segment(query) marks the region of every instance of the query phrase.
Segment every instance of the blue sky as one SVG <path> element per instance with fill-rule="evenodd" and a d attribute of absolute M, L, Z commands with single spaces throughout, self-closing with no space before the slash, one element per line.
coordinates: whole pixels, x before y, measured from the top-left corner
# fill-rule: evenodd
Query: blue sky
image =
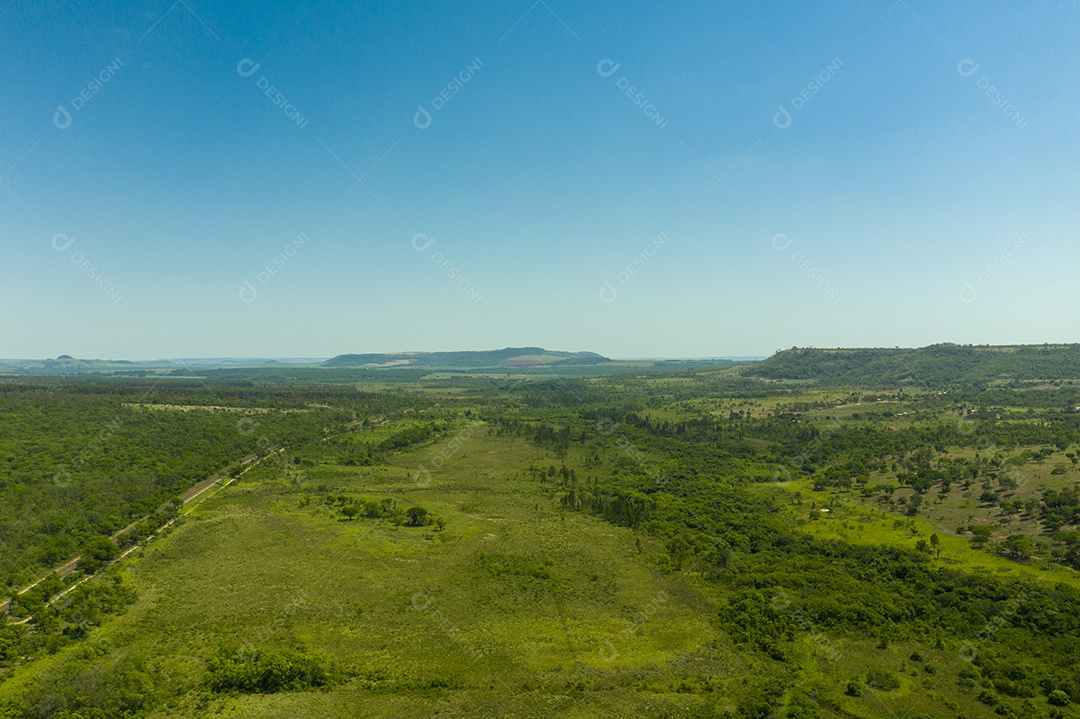
<path fill-rule="evenodd" d="M 218 356 L 313 357 L 349 352 L 479 349 L 528 344 L 621 357 L 763 355 L 788 346 L 912 346 L 939 343 L 1075 342 L 1080 288 L 1073 276 L 1080 263 L 1079 18 L 1073 3 L 854 1 L 797 6 L 779 2 L 418 2 L 317 4 L 142 0 L 120 10 L 109 3 L 26 3 L 0 12 L 0 356 L 135 358 Z"/>

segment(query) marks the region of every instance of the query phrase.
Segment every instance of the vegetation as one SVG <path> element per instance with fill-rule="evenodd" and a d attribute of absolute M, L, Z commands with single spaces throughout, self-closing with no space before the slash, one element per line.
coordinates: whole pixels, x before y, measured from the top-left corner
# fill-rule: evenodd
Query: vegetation
<path fill-rule="evenodd" d="M 924 384 L 857 381 L 881 357 L 869 351 L 814 370 L 824 382 L 781 382 L 749 376 L 790 361 L 779 356 L 752 368 L 522 382 L 485 378 L 430 384 L 408 381 L 359 392 L 351 382 L 283 380 L 278 367 L 244 381 L 234 375 L 153 385 L 137 379 L 9 379 L 0 385 L 5 466 L 0 504 L 9 622 L 0 631 L 0 718 L 375 715 L 833 717 L 1080 716 L 1080 392 L 1061 375 L 1000 380 L 1004 360 L 980 360 L 940 373 Z M 189 488 L 214 475 L 222 484 L 182 501 Z M 942 355 L 991 353 L 989 349 L 941 348 Z M 70 481 L 56 481 L 57 465 L 69 468 Z"/>
<path fill-rule="evenodd" d="M 283 691 L 297 691 L 327 687 L 333 680 L 332 673 L 324 660 L 296 650 L 275 650 L 267 651 L 256 649 L 243 650 L 237 647 L 219 649 L 207 662 L 207 684 L 213 692 L 272 693 Z"/>
<path fill-rule="evenodd" d="M 941 344 L 919 349 L 831 349 L 795 348 L 777 353 L 767 360 L 748 367 L 745 374 L 769 379 L 810 380 L 820 384 L 883 387 L 905 386 L 931 388 L 962 386 L 984 387 L 995 382 L 1009 383 L 1080 380 L 1080 345 L 1004 346 L 981 346 Z"/>

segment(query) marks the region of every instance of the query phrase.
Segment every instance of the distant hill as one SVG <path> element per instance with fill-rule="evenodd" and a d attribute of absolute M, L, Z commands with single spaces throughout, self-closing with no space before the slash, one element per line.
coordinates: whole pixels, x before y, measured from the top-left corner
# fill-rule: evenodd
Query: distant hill
<path fill-rule="evenodd" d="M 556 377 L 591 377 L 639 373 L 667 373 L 691 370 L 710 370 L 730 368 L 746 362 L 725 358 L 697 359 L 651 359 L 613 360 L 593 352 L 564 352 L 529 346 L 485 351 L 425 352 L 345 354 L 327 360 L 320 358 L 198 358 L 144 361 L 77 359 L 66 356 L 43 360 L 0 360 L 0 375 L 88 375 L 122 377 L 196 377 L 229 381 L 393 381 L 397 382 L 444 381 L 448 378 L 526 376 L 533 379 Z"/>
<path fill-rule="evenodd" d="M 1067 380 L 1080 379 L 1080 345 L 1039 345 L 983 346 L 940 344 L 922 348 L 804 349 L 794 348 L 780 352 L 743 370 L 744 375 L 776 380 L 812 380 L 819 383 L 873 386 L 922 386 L 936 388 L 961 385 L 984 385 L 995 383 Z"/>
<path fill-rule="evenodd" d="M 315 365 L 322 362 L 322 358 L 309 360 L 299 359 L 283 359 L 279 360 L 228 358 L 202 358 L 167 360 L 163 359 L 146 361 L 87 359 L 75 358 L 69 355 L 62 355 L 54 359 L 32 360 L 0 359 L 0 374 L 84 375 L 149 376 L 167 374 L 184 376 L 210 368 L 259 366 L 274 365 L 278 366 Z"/>
<path fill-rule="evenodd" d="M 131 361 L 121 360 L 81 359 L 64 354 L 54 359 L 34 360 L 23 361 L 17 365 L 21 371 L 51 373 L 68 373 L 77 374 L 133 365 Z"/>
<path fill-rule="evenodd" d="M 420 368 L 433 370 L 442 369 L 449 370 L 521 368 L 544 365 L 576 366 L 591 365 L 610 362 L 608 358 L 592 352 L 572 352 L 552 351 L 537 347 L 522 347 L 485 351 L 460 351 L 448 352 L 347 354 L 339 355 L 323 363 L 323 367 L 380 367 L 400 369 Z"/>

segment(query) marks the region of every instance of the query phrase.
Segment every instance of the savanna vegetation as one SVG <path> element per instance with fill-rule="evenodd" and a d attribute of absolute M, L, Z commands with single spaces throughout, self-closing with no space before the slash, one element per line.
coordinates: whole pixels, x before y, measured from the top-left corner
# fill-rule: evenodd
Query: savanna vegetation
<path fill-rule="evenodd" d="M 805 377 L 774 370 L 790 358 L 723 370 L 547 380 L 440 378 L 381 384 L 284 380 L 278 374 L 159 380 L 36 377 L 0 383 L 0 512 L 7 623 L 0 631 L 0 718 L 384 716 L 994 717 L 1074 717 L 1080 697 L 1080 394 L 1067 374 L 1006 378 L 978 361 L 912 381 L 889 374 L 873 382 L 872 363 L 900 358 L 847 356 L 842 371 L 815 366 Z M 194 497 L 185 491 L 216 474 L 223 482 Z"/>

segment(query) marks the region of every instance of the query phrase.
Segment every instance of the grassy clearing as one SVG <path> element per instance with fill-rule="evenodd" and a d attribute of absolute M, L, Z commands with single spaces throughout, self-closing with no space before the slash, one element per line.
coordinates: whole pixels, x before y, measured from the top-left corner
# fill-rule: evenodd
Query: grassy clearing
<path fill-rule="evenodd" d="M 318 467 L 300 487 L 274 478 L 274 467 L 261 468 L 201 504 L 127 566 L 140 598 L 127 614 L 102 628 L 97 639 L 117 649 L 117 655 L 151 663 L 156 674 L 182 690 L 157 717 L 221 715 L 263 717 L 328 716 L 387 716 L 438 712 L 440 716 L 626 716 L 628 712 L 671 711 L 701 705 L 701 694 L 671 688 L 707 656 L 717 675 L 747 670 L 709 623 L 709 604 L 678 576 L 663 575 L 636 553 L 631 532 L 582 515 L 561 513 L 537 482 L 524 479 L 527 463 L 553 461 L 520 441 L 497 440 L 478 435 L 422 488 L 410 470 L 432 450 L 397 456 L 392 466 L 375 468 Z M 329 691 L 228 697 L 187 690 L 202 686 L 206 660 L 217 646 L 229 644 L 262 648 L 301 647 L 345 669 L 350 678 Z M 401 505 L 417 504 L 448 519 L 447 528 L 393 526 L 379 520 L 343 520 L 337 511 L 317 501 L 316 485 L 327 491 L 393 498 Z M 3 689 L 8 692 L 82 650 L 76 646 L 34 666 Z"/>

